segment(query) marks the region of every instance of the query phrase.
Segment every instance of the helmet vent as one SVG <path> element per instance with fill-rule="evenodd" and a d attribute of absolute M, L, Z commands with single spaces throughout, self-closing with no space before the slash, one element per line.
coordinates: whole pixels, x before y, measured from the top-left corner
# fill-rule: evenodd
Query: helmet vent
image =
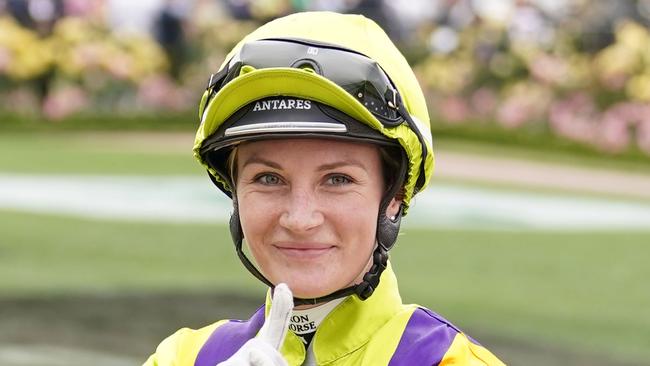
<path fill-rule="evenodd" d="M 308 58 L 304 58 L 296 61 L 290 66 L 293 68 L 305 69 L 309 70 L 310 69 L 316 73 L 322 76 L 323 75 L 321 67 L 318 64 L 315 60 Z"/>

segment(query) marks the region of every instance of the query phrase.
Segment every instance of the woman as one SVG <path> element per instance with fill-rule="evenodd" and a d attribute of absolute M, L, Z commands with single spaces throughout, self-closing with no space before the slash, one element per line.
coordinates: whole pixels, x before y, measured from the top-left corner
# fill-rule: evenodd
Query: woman
<path fill-rule="evenodd" d="M 396 241 L 402 216 L 406 214 L 413 196 L 427 185 L 434 166 L 426 103 L 411 68 L 383 31 L 373 22 L 361 16 L 318 13 L 299 13 L 270 22 L 247 36 L 233 49 L 219 72 L 212 76 L 199 108 L 200 123 L 193 154 L 207 168 L 214 183 L 234 201 L 230 227 L 237 254 L 246 268 L 270 288 L 265 304 L 248 321 L 221 321 L 198 330 L 183 329 L 162 342 L 147 365 L 503 365 L 498 359 L 441 317 L 420 306 L 402 304 L 387 254 Z M 254 262 L 243 251 L 244 238 Z"/>

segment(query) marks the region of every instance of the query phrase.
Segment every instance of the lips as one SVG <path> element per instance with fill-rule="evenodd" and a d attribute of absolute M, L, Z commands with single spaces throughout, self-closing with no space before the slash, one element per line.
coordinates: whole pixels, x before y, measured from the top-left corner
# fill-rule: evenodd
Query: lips
<path fill-rule="evenodd" d="M 282 243 L 273 245 L 282 255 L 297 260 L 304 260 L 317 259 L 322 256 L 330 253 L 336 248 L 334 245 L 317 243 Z"/>

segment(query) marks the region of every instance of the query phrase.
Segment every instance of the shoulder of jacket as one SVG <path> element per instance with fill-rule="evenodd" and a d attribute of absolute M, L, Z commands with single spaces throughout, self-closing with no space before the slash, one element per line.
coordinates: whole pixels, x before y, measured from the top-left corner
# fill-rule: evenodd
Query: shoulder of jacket
<path fill-rule="evenodd" d="M 446 327 L 451 334 L 462 333 L 462 331 L 452 323 L 448 320 L 442 316 L 423 306 L 415 304 L 409 304 L 404 307 L 411 309 L 410 311 L 412 312 L 410 322 L 418 324 L 422 326 L 442 326 Z"/>
<path fill-rule="evenodd" d="M 418 305 L 405 305 L 404 307 L 409 313 L 408 319 L 404 327 L 400 338 L 391 358 L 391 364 L 398 365 L 424 364 L 431 365 L 442 365 L 446 357 L 449 353 L 456 340 L 462 333 L 459 329 L 450 322 L 441 316 L 428 309 Z"/>
<path fill-rule="evenodd" d="M 414 305 L 416 308 L 412 314 L 410 322 L 413 330 L 419 336 L 420 345 L 424 346 L 428 343 L 431 348 L 435 348 L 434 344 L 445 345 L 438 350 L 442 357 L 439 362 L 439 366 L 465 365 L 488 366 L 504 366 L 506 365 L 487 349 L 479 343 L 443 317 L 436 313 L 422 306 Z"/>
<path fill-rule="evenodd" d="M 487 349 L 471 338 L 463 333 L 459 333 L 455 338 L 439 365 L 440 366 L 468 365 L 485 366 L 505 366 L 505 364 Z"/>
<path fill-rule="evenodd" d="M 203 345 L 213 332 L 220 326 L 228 322 L 228 320 L 222 320 L 198 329 L 182 328 L 166 338 L 160 343 L 156 349 L 155 353 L 150 356 L 143 366 L 161 366 L 184 365 L 192 365 L 196 356 Z"/>

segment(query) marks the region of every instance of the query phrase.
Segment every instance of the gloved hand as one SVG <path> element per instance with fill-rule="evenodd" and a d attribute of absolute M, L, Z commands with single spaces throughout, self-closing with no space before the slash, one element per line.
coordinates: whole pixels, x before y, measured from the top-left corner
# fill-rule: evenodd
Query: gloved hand
<path fill-rule="evenodd" d="M 218 364 L 222 366 L 287 366 L 288 364 L 279 351 L 282 344 L 287 333 L 291 314 L 293 307 L 293 295 L 287 284 L 281 283 L 274 288 L 271 309 L 265 322 L 256 337 L 249 340 L 232 356 L 227 360 Z"/>

